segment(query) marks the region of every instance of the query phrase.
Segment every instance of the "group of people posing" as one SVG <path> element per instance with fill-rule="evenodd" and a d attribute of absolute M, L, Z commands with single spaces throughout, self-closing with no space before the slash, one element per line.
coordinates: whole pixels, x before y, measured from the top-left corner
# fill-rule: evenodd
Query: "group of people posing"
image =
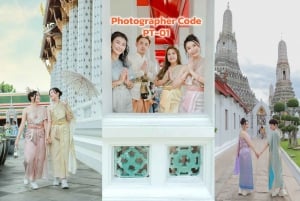
<path fill-rule="evenodd" d="M 30 105 L 23 109 L 21 122 L 15 142 L 15 147 L 18 148 L 20 140 L 26 125 L 27 128 L 24 137 L 24 166 L 25 170 L 24 185 L 30 185 L 32 189 L 38 189 L 39 187 L 35 180 L 49 177 L 48 168 L 48 160 L 52 167 L 53 185 L 58 186 L 61 184 L 61 188 L 65 189 L 69 188 L 67 177 L 69 176 L 69 172 L 74 173 L 76 172 L 76 160 L 73 139 L 70 125 L 74 119 L 74 116 L 72 111 L 68 104 L 60 100 L 62 93 L 57 87 L 49 89 L 49 95 L 52 103 L 47 107 L 40 105 L 40 95 L 38 91 L 29 89 L 28 94 L 28 100 L 30 101 Z"/>
<path fill-rule="evenodd" d="M 234 169 L 239 171 L 234 172 L 239 175 L 239 194 L 245 196 L 252 192 L 254 188 L 253 177 L 252 159 L 251 154 L 252 149 L 258 159 L 268 147 L 269 151 L 268 182 L 269 180 L 268 187 L 272 196 L 284 196 L 287 194 L 284 188 L 282 169 L 282 165 L 280 153 L 280 141 L 281 137 L 280 132 L 278 128 L 278 124 L 277 120 L 273 119 L 269 121 L 270 132 L 266 135 L 267 141 L 266 143 L 260 152 L 257 151 L 247 131 L 248 127 L 249 127 L 248 122 L 245 118 L 242 118 L 240 122 L 242 129 L 239 136 L 239 140 L 237 148 L 236 166 L 240 167 Z"/>
<path fill-rule="evenodd" d="M 111 34 L 111 50 L 112 72 L 112 90 L 113 112 L 124 113 L 128 113 L 132 112 L 139 113 L 148 113 L 153 101 L 149 87 L 150 83 L 154 83 L 155 87 L 161 87 L 162 90 L 160 94 L 159 112 L 164 113 L 204 113 L 204 77 L 205 61 L 200 52 L 200 43 L 197 37 L 192 34 L 188 35 L 184 41 L 184 48 L 188 58 L 188 64 L 182 64 L 181 61 L 180 51 L 174 46 L 169 46 L 166 50 L 165 57 L 163 65 L 157 73 L 155 66 L 147 57 L 147 52 L 151 43 L 150 37 L 139 35 L 136 39 L 136 54 L 129 56 L 128 38 L 124 33 L 117 31 Z"/>

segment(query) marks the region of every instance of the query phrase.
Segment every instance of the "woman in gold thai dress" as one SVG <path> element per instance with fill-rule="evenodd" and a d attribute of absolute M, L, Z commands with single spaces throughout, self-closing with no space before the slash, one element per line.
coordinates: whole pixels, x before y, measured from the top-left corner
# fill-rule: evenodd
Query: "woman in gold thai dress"
<path fill-rule="evenodd" d="M 39 105 L 40 101 L 40 95 L 38 91 L 34 90 L 29 90 L 28 95 L 28 100 L 30 101 L 30 105 L 23 109 L 21 122 L 18 134 L 15 141 L 15 146 L 18 147 L 20 137 L 23 133 L 25 127 L 25 123 L 27 123 L 27 127 L 25 135 L 24 148 L 24 163 L 25 171 L 24 184 L 26 185 L 30 183 L 32 189 L 38 189 L 39 187 L 36 180 L 47 176 L 46 150 L 45 135 L 45 130 L 47 127 L 47 112 L 46 107 Z"/>
<path fill-rule="evenodd" d="M 71 122 L 74 118 L 73 113 L 71 109 L 67 103 L 60 101 L 62 93 L 58 88 L 53 88 L 49 90 L 50 99 L 52 100 L 52 104 L 48 108 L 47 112 L 48 116 L 48 123 L 49 125 L 47 131 L 47 141 L 49 145 L 50 152 L 54 178 L 53 185 L 57 186 L 61 183 L 61 188 L 65 189 L 69 188 L 67 181 L 67 177 L 69 176 L 69 172 L 75 174 L 76 170 L 76 160 L 73 139 L 71 130 L 70 126 Z"/>
<path fill-rule="evenodd" d="M 169 46 L 166 51 L 164 67 L 160 70 L 154 82 L 156 86 L 162 86 L 162 91 L 160 97 L 160 99 L 159 112 L 164 113 L 178 113 L 179 106 L 181 98 L 181 90 L 180 86 L 178 87 L 174 87 L 173 85 L 173 81 L 177 78 L 182 67 L 181 63 L 181 59 L 179 51 L 176 47 L 172 46 Z"/>

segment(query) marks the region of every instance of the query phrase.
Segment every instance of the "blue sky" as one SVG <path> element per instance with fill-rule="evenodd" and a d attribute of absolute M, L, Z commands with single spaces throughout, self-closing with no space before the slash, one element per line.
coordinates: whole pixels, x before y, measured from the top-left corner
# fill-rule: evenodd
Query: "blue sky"
<path fill-rule="evenodd" d="M 219 33 L 222 29 L 223 14 L 227 7 L 227 2 L 232 12 L 233 22 L 233 29 L 237 42 L 238 58 L 239 64 L 243 74 L 247 76 L 250 86 L 259 100 L 261 99 L 268 104 L 269 88 L 271 84 L 275 87 L 276 81 L 276 70 L 278 55 L 278 44 L 282 38 L 286 43 L 289 65 L 290 65 L 292 86 L 298 99 L 300 95 L 300 59 L 299 55 L 300 39 L 300 30 L 297 26 L 297 22 L 300 17 L 298 0 L 215 0 L 215 38 L 217 41 Z"/>
<path fill-rule="evenodd" d="M 40 3 L 45 1 L 29 0 L 1 0 L 0 9 L 0 23 L 1 27 L 0 32 L 0 81 L 4 81 L 6 83 L 11 84 L 15 87 L 17 92 L 25 92 L 26 87 L 38 89 L 41 91 L 48 91 L 50 84 L 50 76 L 44 64 L 39 57 L 40 55 L 41 45 L 43 33 L 43 17 L 40 11 Z"/>

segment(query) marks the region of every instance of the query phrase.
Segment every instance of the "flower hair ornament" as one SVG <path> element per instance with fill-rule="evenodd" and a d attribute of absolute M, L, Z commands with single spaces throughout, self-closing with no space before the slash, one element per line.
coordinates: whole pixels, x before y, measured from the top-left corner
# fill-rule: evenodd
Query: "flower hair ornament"
<path fill-rule="evenodd" d="M 39 89 L 31 89 L 30 87 L 26 87 L 26 93 L 28 94 L 34 91 L 40 92 L 39 91 Z"/>

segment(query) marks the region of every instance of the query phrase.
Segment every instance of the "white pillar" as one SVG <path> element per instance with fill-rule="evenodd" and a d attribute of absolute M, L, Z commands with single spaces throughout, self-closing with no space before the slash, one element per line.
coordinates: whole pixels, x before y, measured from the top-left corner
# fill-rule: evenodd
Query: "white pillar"
<path fill-rule="evenodd" d="M 102 43 L 103 38 L 102 37 L 102 32 L 105 30 L 101 24 L 101 15 L 102 11 L 101 6 L 101 1 L 93 1 L 93 14 L 92 19 L 93 17 L 92 23 L 93 21 L 92 32 L 92 66 L 91 70 L 92 74 L 92 81 L 96 86 L 97 89 L 99 93 L 98 97 L 93 99 L 92 110 L 92 114 L 95 119 L 101 120 L 102 116 L 102 93 L 101 78 L 102 70 L 103 66 L 101 66 L 101 62 L 103 58 L 103 56 L 101 53 L 101 48 L 103 48 Z"/>
<path fill-rule="evenodd" d="M 69 59 L 67 65 L 67 69 L 64 70 L 75 71 L 78 64 L 77 61 L 77 48 L 78 44 L 77 40 L 78 34 L 77 26 L 78 22 L 78 8 L 79 7 L 75 6 L 69 11 L 69 28 L 68 39 L 69 37 L 68 44 L 68 50 L 67 54 Z M 68 97 L 67 98 L 69 104 L 73 109 L 76 104 L 75 99 L 76 101 L 76 93 L 73 86 L 72 85 L 65 86 L 67 90 L 66 93 Z"/>
<path fill-rule="evenodd" d="M 92 18 L 92 0 L 88 0 L 86 1 L 78 1 L 78 39 L 77 44 L 78 42 L 77 59 L 78 59 L 77 64 L 77 72 L 81 74 L 88 79 L 91 80 L 92 76 Z M 92 107 L 91 97 L 89 97 L 84 93 L 87 92 L 83 90 L 77 92 L 77 102 L 79 106 L 77 109 L 78 120 L 83 120 L 90 119 L 92 115 L 92 111 L 91 107 Z"/>
<path fill-rule="evenodd" d="M 92 0 L 89 0 L 85 1 L 78 1 L 78 47 L 78 55 L 78 59 L 77 72 L 85 76 L 86 78 L 91 79 L 92 51 L 92 22 L 91 24 L 92 18 Z M 84 94 L 82 90 L 82 95 L 80 100 L 78 100 L 82 103 L 83 103 L 89 100 Z"/>
<path fill-rule="evenodd" d="M 69 30 L 69 26 L 68 22 L 62 26 L 62 31 L 61 29 L 62 35 L 62 47 L 61 54 L 61 64 L 58 77 L 59 77 L 59 85 L 58 85 L 54 87 L 58 87 L 63 93 L 62 97 L 60 98 L 65 101 L 66 101 L 68 97 L 67 96 L 67 85 L 64 81 L 64 77 L 62 76 L 62 72 L 68 69 L 68 63 L 70 58 L 68 58 L 68 54 L 69 38 L 69 33 L 68 35 Z"/>

